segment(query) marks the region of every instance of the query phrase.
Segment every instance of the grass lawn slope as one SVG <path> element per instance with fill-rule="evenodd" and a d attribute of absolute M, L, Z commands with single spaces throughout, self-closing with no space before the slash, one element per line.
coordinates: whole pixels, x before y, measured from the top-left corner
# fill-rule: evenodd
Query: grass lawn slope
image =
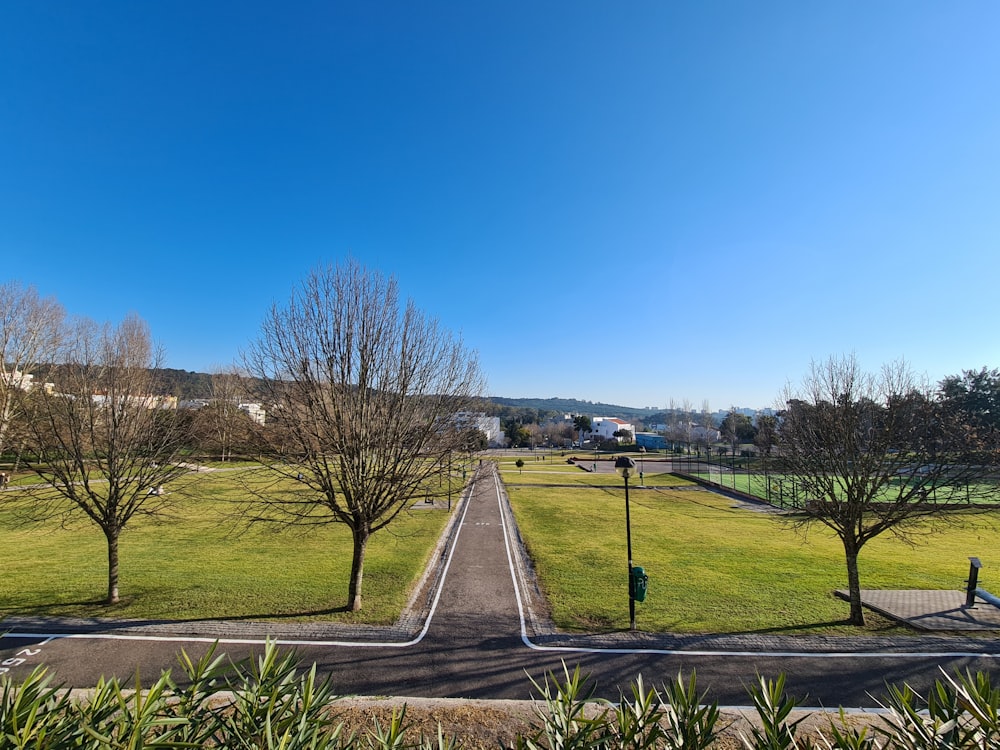
<path fill-rule="evenodd" d="M 417 505 L 371 539 L 366 558 L 362 611 L 344 612 L 351 559 L 351 537 L 346 527 L 339 524 L 303 529 L 271 530 L 260 526 L 245 532 L 227 516 L 244 496 L 237 472 L 218 471 L 193 478 L 188 487 L 177 486 L 178 501 L 170 517 L 155 521 L 137 517 L 123 532 L 120 551 L 122 603 L 110 608 L 101 603 L 107 587 L 106 545 L 98 528 L 81 520 L 61 529 L 58 521 L 17 528 L 10 510 L 16 494 L 10 490 L 0 495 L 0 617 L 14 614 L 194 620 L 208 618 L 288 618 L 390 624 L 399 616 L 449 517 L 446 510 Z"/>
<path fill-rule="evenodd" d="M 832 595 L 835 589 L 847 587 L 844 554 L 839 540 L 817 525 L 805 535 L 793 531 L 781 516 L 750 510 L 725 496 L 690 487 L 630 490 L 633 564 L 644 567 L 649 577 L 648 598 L 637 606 L 637 627 L 652 632 L 858 632 L 842 626 L 849 606 Z M 578 487 L 530 485 L 518 475 L 504 472 L 514 512 L 559 629 L 608 631 L 628 628 L 627 562 L 624 495 L 621 479 L 612 487 L 600 474 L 589 487 L 581 471 Z M 917 527 L 913 546 L 887 534 L 872 541 L 861 552 L 862 587 L 889 589 L 963 589 L 970 556 L 979 556 L 985 569 L 1000 570 L 998 514 L 967 514 L 933 533 L 927 525 Z"/>

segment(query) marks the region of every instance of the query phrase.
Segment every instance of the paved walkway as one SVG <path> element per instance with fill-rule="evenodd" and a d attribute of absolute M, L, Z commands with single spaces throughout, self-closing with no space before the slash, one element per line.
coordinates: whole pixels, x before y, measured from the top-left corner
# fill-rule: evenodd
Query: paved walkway
<path fill-rule="evenodd" d="M 904 622 L 920 630 L 933 631 L 983 631 L 1000 630 L 1000 608 L 977 597 L 972 607 L 966 607 L 966 592 L 954 590 L 862 590 L 862 601 L 864 605 L 890 618 Z M 837 595 L 846 599 L 848 595 L 845 590 L 838 590 Z"/>

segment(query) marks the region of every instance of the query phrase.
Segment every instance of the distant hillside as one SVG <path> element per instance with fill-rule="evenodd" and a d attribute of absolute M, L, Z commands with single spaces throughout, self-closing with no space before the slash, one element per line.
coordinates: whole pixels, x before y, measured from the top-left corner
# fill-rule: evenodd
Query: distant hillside
<path fill-rule="evenodd" d="M 491 396 L 484 400 L 497 405 L 506 407 L 591 416 L 607 416 L 640 419 L 645 419 L 664 410 L 631 407 L 567 398 L 510 398 Z M 183 400 L 212 398 L 211 374 L 170 368 L 163 368 L 156 371 L 162 395 L 175 395 Z M 57 378 L 59 369 L 57 366 L 55 372 Z"/>
<path fill-rule="evenodd" d="M 155 376 L 157 395 L 168 395 L 177 396 L 180 400 L 212 398 L 212 378 L 211 374 L 167 368 L 157 368 L 153 370 Z M 55 383 L 57 388 L 67 375 L 66 369 L 70 366 L 57 364 L 51 366 L 44 371 L 44 377 Z"/>
<path fill-rule="evenodd" d="M 644 419 L 663 409 L 647 409 L 592 402 L 578 399 L 556 398 L 509 398 L 493 396 L 485 400 L 501 406 L 592 416 L 611 416 L 627 418 Z M 157 372 L 165 386 L 165 392 L 183 399 L 211 398 L 211 375 L 207 374 L 173 369 L 164 369 Z"/>
<path fill-rule="evenodd" d="M 608 416 L 643 419 L 663 410 L 631 407 L 565 398 L 511 398 L 492 396 L 485 400 L 501 406 L 592 416 Z M 166 393 L 185 399 L 211 398 L 211 374 L 172 369 L 162 369 L 157 371 Z"/>
<path fill-rule="evenodd" d="M 210 374 L 167 368 L 157 369 L 157 378 L 162 384 L 163 389 L 167 394 L 176 396 L 182 400 L 212 398 L 212 378 Z"/>
<path fill-rule="evenodd" d="M 644 419 L 657 412 L 662 412 L 662 409 L 639 408 L 573 399 L 561 398 L 510 398 L 491 396 L 487 400 L 495 404 L 517 408 L 525 408 L 538 410 L 590 416 L 603 416 L 624 417 Z"/>

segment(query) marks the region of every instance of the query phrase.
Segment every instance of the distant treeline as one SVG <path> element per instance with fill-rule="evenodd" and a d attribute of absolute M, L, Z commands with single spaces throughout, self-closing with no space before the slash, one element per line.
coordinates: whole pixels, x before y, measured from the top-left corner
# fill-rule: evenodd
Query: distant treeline
<path fill-rule="evenodd" d="M 212 385 L 212 374 L 168 368 L 157 368 L 152 371 L 156 374 L 157 393 L 150 395 L 165 396 L 175 396 L 182 400 L 193 399 L 206 399 L 211 398 L 213 392 Z M 34 368 L 30 370 L 35 376 L 37 382 L 41 379 L 54 383 L 57 390 L 67 371 L 68 365 L 54 365 L 50 368 L 44 367 Z"/>
<path fill-rule="evenodd" d="M 210 398 L 212 394 L 212 375 L 205 373 L 201 373 L 168 368 L 156 369 L 157 379 L 162 385 L 165 395 L 177 396 L 181 400 Z"/>
<path fill-rule="evenodd" d="M 566 414 L 596 416 L 608 416 L 644 420 L 660 410 L 647 409 L 600 403 L 576 399 L 562 398 L 508 398 L 492 396 L 486 399 L 493 404 L 521 409 L 532 409 L 547 414 Z"/>
<path fill-rule="evenodd" d="M 491 396 L 485 399 L 484 412 L 503 415 L 512 410 L 533 410 L 546 417 L 562 414 L 597 416 L 611 416 L 636 420 L 647 420 L 658 412 L 663 415 L 663 409 L 655 410 L 600 403 L 570 398 L 510 398 Z M 154 371 L 160 386 L 156 395 L 175 396 L 182 400 L 212 398 L 212 374 L 169 368 L 159 368 Z M 60 367 L 56 365 L 47 377 L 58 384 Z"/>

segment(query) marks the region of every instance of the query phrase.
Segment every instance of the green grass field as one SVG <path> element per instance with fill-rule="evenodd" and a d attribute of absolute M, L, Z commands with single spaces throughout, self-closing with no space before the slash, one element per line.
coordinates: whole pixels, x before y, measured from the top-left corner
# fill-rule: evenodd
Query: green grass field
<path fill-rule="evenodd" d="M 344 613 L 351 548 L 349 534 L 342 524 L 304 530 L 241 529 L 228 514 L 246 497 L 238 470 L 198 475 L 186 489 L 177 485 L 173 515 L 159 523 L 137 518 L 123 534 L 121 548 L 121 604 L 110 609 L 100 603 L 107 587 L 104 538 L 95 527 L 82 521 L 63 528 L 56 523 L 14 529 L 11 515 L 16 489 L 0 496 L 0 616 L 19 614 L 194 620 L 208 618 L 284 618 L 389 624 L 397 618 L 448 520 L 448 512 L 420 503 L 370 542 L 364 585 L 364 610 Z M 643 490 L 634 484 L 631 499 L 634 558 L 650 575 L 649 597 L 637 607 L 639 628 L 652 631 L 703 632 L 856 632 L 840 625 L 847 615 L 847 605 L 832 596 L 833 589 L 846 587 L 842 549 L 829 533 L 816 527 L 803 537 L 772 515 L 736 508 L 734 502 L 667 475 L 648 473 Z M 519 471 L 510 457 L 498 463 L 558 627 L 573 630 L 613 630 L 628 627 L 623 480 L 611 473 L 592 474 L 556 458 L 528 462 Z M 984 566 L 981 582 L 987 589 L 999 566 L 1000 514 L 971 515 L 937 533 L 921 533 L 912 548 L 887 535 L 870 543 L 861 554 L 862 585 L 871 588 L 962 588 L 970 555 L 979 556 Z"/>
<path fill-rule="evenodd" d="M 227 516 L 244 497 L 237 472 L 221 471 L 194 478 L 183 493 L 178 484 L 172 517 L 156 522 L 137 517 L 122 534 L 120 554 L 121 604 L 109 608 L 101 604 L 107 585 L 106 545 L 99 529 L 83 520 L 61 529 L 58 522 L 14 529 L 10 512 L 15 495 L 9 489 L 0 499 L 0 617 L 14 613 L 72 616 L 170 619 L 237 618 L 265 618 L 326 619 L 347 622 L 391 623 L 399 616 L 448 519 L 448 511 L 417 505 L 388 528 L 374 535 L 369 545 L 363 587 L 363 611 L 356 613 L 338 611 L 346 604 L 351 554 L 351 537 L 343 525 L 276 531 L 260 527 L 245 531 Z"/>
<path fill-rule="evenodd" d="M 520 456 L 525 463 L 520 469 L 516 465 L 517 456 L 505 456 L 496 460 L 502 479 L 509 484 L 555 485 L 560 484 L 579 486 L 600 486 L 617 487 L 622 485 L 622 480 L 616 473 L 608 471 L 609 458 L 603 454 L 599 460 L 602 466 L 602 473 L 593 473 L 589 470 L 593 463 L 592 457 L 571 452 L 547 454 L 539 453 L 540 461 L 531 456 Z M 650 470 L 643 473 L 642 483 L 651 486 L 681 486 L 695 484 L 690 481 L 659 470 L 664 464 L 651 461 L 643 467 Z M 579 460 L 576 464 L 568 463 L 566 459 L 575 455 Z M 637 475 L 632 481 L 632 486 L 639 486 L 640 480 Z"/>
<path fill-rule="evenodd" d="M 733 501 L 701 489 L 633 490 L 630 494 L 634 564 L 644 567 L 650 578 L 648 598 L 637 606 L 637 624 L 642 630 L 685 632 L 857 632 L 841 626 L 849 611 L 846 603 L 832 596 L 835 589 L 846 588 L 844 556 L 839 541 L 819 526 L 805 535 L 795 532 L 777 516 L 734 507 Z M 620 479 L 617 486 L 581 488 L 510 486 L 509 492 L 518 522 L 558 627 L 570 630 L 614 630 L 628 627 L 627 565 L 624 496 Z M 963 589 L 968 570 L 968 556 L 979 556 L 986 571 L 1000 569 L 995 550 L 1000 548 L 1000 515 L 971 515 L 935 534 L 925 525 L 916 529 L 916 544 L 911 547 L 887 534 L 867 544 L 860 557 L 863 588 L 902 588 Z"/>

